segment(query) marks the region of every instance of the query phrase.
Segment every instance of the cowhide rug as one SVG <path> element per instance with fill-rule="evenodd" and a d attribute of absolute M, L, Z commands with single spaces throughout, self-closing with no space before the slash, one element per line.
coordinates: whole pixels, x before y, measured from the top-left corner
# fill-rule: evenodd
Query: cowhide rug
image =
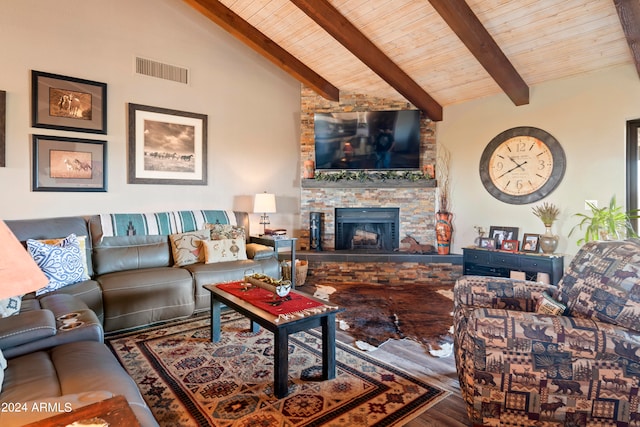
<path fill-rule="evenodd" d="M 365 350 L 375 348 L 390 339 L 411 339 L 424 344 L 432 355 L 438 357 L 448 357 L 452 351 L 452 314 L 453 308 L 452 287 L 429 284 L 395 285 L 354 282 L 345 282 L 341 283 L 327 283 L 316 285 L 315 296 L 326 299 L 345 308 L 345 311 L 337 315 L 341 328 L 354 338 L 358 347 Z"/>

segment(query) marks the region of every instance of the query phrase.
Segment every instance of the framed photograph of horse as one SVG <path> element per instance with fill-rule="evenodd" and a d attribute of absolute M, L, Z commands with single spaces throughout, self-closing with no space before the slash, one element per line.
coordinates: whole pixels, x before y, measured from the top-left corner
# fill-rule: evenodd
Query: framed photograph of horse
<path fill-rule="evenodd" d="M 207 115 L 129 103 L 128 109 L 128 183 L 137 184 L 207 185 Z"/>
<path fill-rule="evenodd" d="M 106 141 L 72 138 L 44 135 L 33 135 L 33 170 L 32 187 L 33 191 L 80 192 L 106 192 Z"/>
<path fill-rule="evenodd" d="M 104 83 L 32 70 L 32 127 L 103 134 L 107 134 L 107 85 Z"/>

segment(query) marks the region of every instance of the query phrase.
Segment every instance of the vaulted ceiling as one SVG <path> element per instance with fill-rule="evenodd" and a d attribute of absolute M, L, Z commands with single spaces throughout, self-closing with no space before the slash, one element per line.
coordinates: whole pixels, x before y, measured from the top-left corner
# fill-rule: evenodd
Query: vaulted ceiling
<path fill-rule="evenodd" d="M 338 101 L 340 91 L 393 99 L 405 99 L 436 121 L 442 120 L 442 107 L 503 92 L 515 106 L 529 104 L 529 87 L 544 82 L 625 64 L 635 64 L 640 76 L 640 0 L 320 0 L 319 0 L 183 0 L 201 13 L 327 99 Z"/>

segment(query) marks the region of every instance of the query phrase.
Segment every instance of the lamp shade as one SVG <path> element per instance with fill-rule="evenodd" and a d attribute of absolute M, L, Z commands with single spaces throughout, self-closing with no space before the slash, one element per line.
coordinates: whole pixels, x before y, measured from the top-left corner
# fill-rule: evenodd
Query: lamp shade
<path fill-rule="evenodd" d="M 4 222 L 0 220 L 0 299 L 3 299 L 29 293 L 46 286 L 49 281 L 30 255 Z"/>
<path fill-rule="evenodd" d="M 256 194 L 254 201 L 254 212 L 259 213 L 276 213 L 276 202 L 275 195 L 270 193 L 264 193 Z"/>

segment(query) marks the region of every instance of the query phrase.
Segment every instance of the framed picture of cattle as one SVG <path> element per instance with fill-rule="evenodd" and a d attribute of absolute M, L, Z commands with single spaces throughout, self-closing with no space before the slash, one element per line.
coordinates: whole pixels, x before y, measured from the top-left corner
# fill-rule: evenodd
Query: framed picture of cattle
<path fill-rule="evenodd" d="M 129 103 L 128 112 L 128 183 L 137 184 L 207 185 L 207 115 Z"/>
<path fill-rule="evenodd" d="M 86 192 L 106 192 L 106 141 L 72 138 L 44 135 L 33 135 L 33 144 L 32 187 L 33 191 Z"/>
<path fill-rule="evenodd" d="M 104 83 L 32 70 L 32 127 L 102 134 L 107 134 L 107 85 Z"/>

